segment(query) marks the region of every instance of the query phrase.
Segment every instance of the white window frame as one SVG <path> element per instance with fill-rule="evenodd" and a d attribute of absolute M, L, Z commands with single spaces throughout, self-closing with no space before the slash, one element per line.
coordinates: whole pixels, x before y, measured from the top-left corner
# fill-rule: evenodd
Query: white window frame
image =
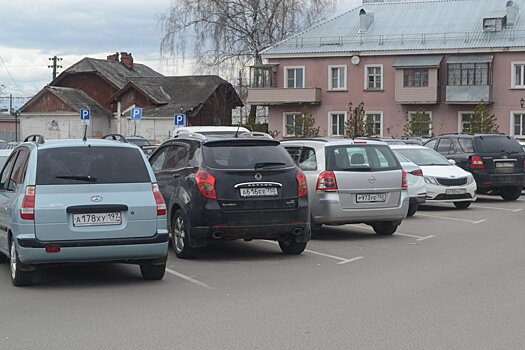
<path fill-rule="evenodd" d="M 511 64 L 511 88 L 518 89 L 525 89 L 525 61 L 512 61 Z M 515 75 L 515 67 L 517 66 L 519 65 L 523 66 L 521 75 L 522 80 L 522 84 L 517 86 L 516 82 Z"/>
<path fill-rule="evenodd" d="M 458 133 L 462 133 L 463 131 L 463 126 L 462 128 L 463 122 L 463 118 L 461 117 L 465 114 L 474 114 L 474 113 L 473 109 L 472 111 L 458 111 L 458 127 L 457 131 Z"/>
<path fill-rule="evenodd" d="M 284 69 L 284 85 L 282 85 L 286 88 L 305 88 L 306 83 L 305 80 L 305 66 L 285 66 Z M 303 75 L 302 73 L 302 78 L 303 86 L 299 87 L 295 86 L 291 86 L 293 87 L 288 86 L 288 70 L 290 70 L 291 69 L 302 69 Z M 294 82 L 296 86 L 296 84 L 297 82 L 295 78 Z"/>
<path fill-rule="evenodd" d="M 304 114 L 302 112 L 290 111 L 287 112 L 283 112 L 282 125 L 283 125 L 282 130 L 283 131 L 282 133 L 283 137 L 294 137 L 297 135 L 293 134 L 287 134 L 286 121 L 287 114 L 288 115 L 302 115 Z M 294 122 L 295 124 L 295 119 Z"/>
<path fill-rule="evenodd" d="M 346 124 L 348 120 L 348 112 L 346 111 L 331 111 L 329 112 L 328 113 L 328 131 L 327 135 L 330 136 L 344 136 L 345 132 Z M 342 133 L 341 135 L 334 135 L 332 132 L 332 117 L 333 115 L 337 115 L 339 114 L 344 114 L 344 123 Z"/>
<path fill-rule="evenodd" d="M 365 118 L 367 118 L 369 114 L 379 114 L 380 116 L 380 134 L 378 135 L 371 135 L 374 136 L 378 136 L 382 138 L 384 133 L 383 131 L 384 127 L 384 116 L 383 111 L 366 111 L 365 116 Z M 365 121 L 366 123 L 366 120 Z"/>
<path fill-rule="evenodd" d="M 328 68 L 328 90 L 331 91 L 346 91 L 347 89 L 347 82 L 348 78 L 347 75 L 347 65 L 329 65 Z M 337 69 L 343 69 L 344 75 L 343 73 L 344 79 L 343 86 L 337 87 L 334 88 L 332 84 L 332 69 Z M 339 77 L 338 75 L 338 79 L 339 81 Z"/>
<path fill-rule="evenodd" d="M 430 118 L 430 122 L 429 133 L 428 135 L 422 135 L 425 136 L 432 137 L 433 127 L 433 120 L 432 111 L 425 111 L 425 113 L 428 113 Z M 409 118 L 412 118 L 412 114 L 413 115 L 417 113 L 417 109 L 416 111 L 408 111 L 407 114 Z"/>
<path fill-rule="evenodd" d="M 373 91 L 378 90 L 376 91 L 384 90 L 384 73 L 383 64 L 370 64 L 364 66 L 364 89 L 366 90 Z M 381 87 L 379 88 L 369 88 L 368 85 L 368 68 L 380 68 L 380 81 Z"/>
<path fill-rule="evenodd" d="M 525 116 L 525 110 L 513 110 L 511 111 L 510 112 L 510 133 L 508 133 L 512 136 L 514 136 L 519 139 L 525 139 L 525 134 L 523 135 L 516 135 L 514 131 L 514 120 L 515 114 L 524 114 Z"/>

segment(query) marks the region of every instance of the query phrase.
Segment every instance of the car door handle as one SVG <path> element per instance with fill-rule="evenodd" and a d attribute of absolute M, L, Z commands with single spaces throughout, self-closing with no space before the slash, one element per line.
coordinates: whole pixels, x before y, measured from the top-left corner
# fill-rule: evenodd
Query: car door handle
<path fill-rule="evenodd" d="M 176 173 L 177 174 L 173 174 L 173 178 L 179 178 L 180 176 L 180 174 Z"/>

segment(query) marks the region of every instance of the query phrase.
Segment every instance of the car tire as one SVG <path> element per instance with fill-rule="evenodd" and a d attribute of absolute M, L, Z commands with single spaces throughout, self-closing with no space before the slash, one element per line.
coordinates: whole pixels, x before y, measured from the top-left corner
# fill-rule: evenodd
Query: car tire
<path fill-rule="evenodd" d="M 500 193 L 501 197 L 506 201 L 513 201 L 518 199 L 521 195 L 521 187 L 508 187 L 500 189 Z"/>
<path fill-rule="evenodd" d="M 21 263 L 18 257 L 14 240 L 12 240 L 10 248 L 10 263 L 11 281 L 13 285 L 18 287 L 21 286 L 28 286 L 32 284 L 33 276 L 33 271 L 26 271 L 20 270 Z"/>
<path fill-rule="evenodd" d="M 180 209 L 175 212 L 173 217 L 171 226 L 172 232 L 172 243 L 173 249 L 177 257 L 183 259 L 191 259 L 195 257 L 196 253 L 194 248 L 189 245 L 189 235 L 191 231 L 191 227 L 187 218 Z"/>
<path fill-rule="evenodd" d="M 456 202 L 452 203 L 454 204 L 456 208 L 461 209 L 465 209 L 469 207 L 470 207 L 470 206 L 472 202 L 468 201 L 466 202 Z"/>
<path fill-rule="evenodd" d="M 141 264 L 140 267 L 141 274 L 144 280 L 161 280 L 164 276 L 166 268 L 166 263 L 160 264 L 153 264 L 149 263 L 151 264 Z"/>
<path fill-rule="evenodd" d="M 289 255 L 296 255 L 300 254 L 306 249 L 307 243 L 308 242 L 298 242 L 292 237 L 288 238 L 290 239 L 283 240 L 279 240 L 279 245 L 283 253 Z"/>
<path fill-rule="evenodd" d="M 387 221 L 385 222 L 380 222 L 372 224 L 372 226 L 376 234 L 381 235 L 391 235 L 395 233 L 399 225 L 398 222 L 395 222 Z"/>
<path fill-rule="evenodd" d="M 10 261 L 9 257 L 0 253 L 0 264 L 9 262 Z"/>
<path fill-rule="evenodd" d="M 412 216 L 416 213 L 419 206 L 416 202 L 415 204 L 410 204 L 408 209 L 407 216 L 407 217 L 411 217 Z"/>

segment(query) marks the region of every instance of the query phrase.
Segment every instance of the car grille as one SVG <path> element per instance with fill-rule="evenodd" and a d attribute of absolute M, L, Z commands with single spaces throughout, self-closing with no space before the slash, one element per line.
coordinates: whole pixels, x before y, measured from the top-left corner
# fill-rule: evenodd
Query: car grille
<path fill-rule="evenodd" d="M 467 177 L 462 177 L 464 178 L 453 178 L 455 179 L 447 178 L 438 178 L 436 179 L 438 183 L 444 186 L 458 186 L 465 185 L 467 182 Z"/>
<path fill-rule="evenodd" d="M 434 198 L 427 197 L 428 199 L 437 200 L 447 200 L 466 199 L 472 199 L 472 197 L 471 195 L 467 193 L 468 194 L 452 195 L 440 194 Z"/>

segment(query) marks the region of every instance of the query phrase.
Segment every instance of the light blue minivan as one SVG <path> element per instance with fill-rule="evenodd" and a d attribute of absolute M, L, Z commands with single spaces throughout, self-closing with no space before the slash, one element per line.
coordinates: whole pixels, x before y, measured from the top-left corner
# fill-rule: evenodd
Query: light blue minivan
<path fill-rule="evenodd" d="M 144 279 L 157 280 L 164 278 L 168 246 L 168 235 L 165 204 L 147 159 L 137 146 L 127 143 L 105 140 L 45 140 L 40 135 L 32 137 L 33 142 L 24 142 L 15 149 L 5 164 L 0 175 L 0 258 L 10 262 L 11 281 L 16 286 L 28 285 L 32 283 L 34 271 L 41 266 L 60 263 L 115 262 L 138 264 Z"/>

